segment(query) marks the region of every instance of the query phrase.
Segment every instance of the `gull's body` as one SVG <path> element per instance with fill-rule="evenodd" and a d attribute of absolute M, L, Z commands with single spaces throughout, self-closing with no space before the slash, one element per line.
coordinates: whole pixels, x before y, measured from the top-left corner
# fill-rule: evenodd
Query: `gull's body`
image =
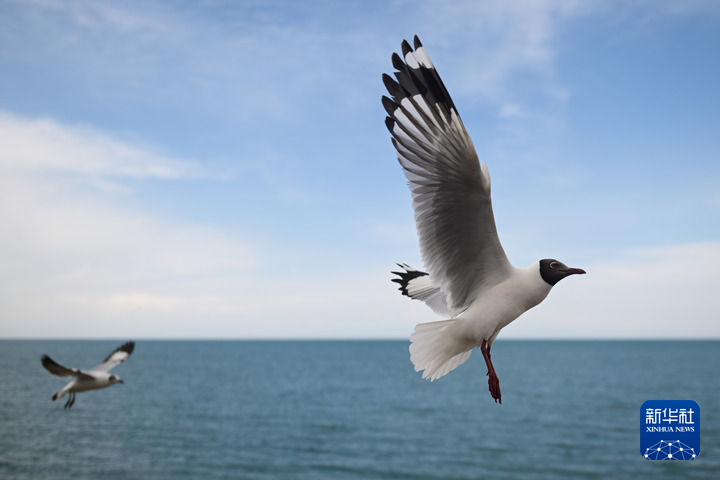
<path fill-rule="evenodd" d="M 551 286 L 541 279 L 537 262 L 531 266 L 520 268 L 514 267 L 507 279 L 492 287 L 479 292 L 474 301 L 460 314 L 455 318 L 463 320 L 457 327 L 463 337 L 473 340 L 473 347 L 481 345 L 483 340 L 487 340 L 490 347 L 500 330 L 506 326 L 523 313 L 541 302 L 551 290 Z"/>
<path fill-rule="evenodd" d="M 109 354 L 102 363 L 88 370 L 83 370 L 65 367 L 57 363 L 47 355 L 43 355 L 41 361 L 44 368 L 54 375 L 61 377 L 72 377 L 72 380 L 52 396 L 52 402 L 68 394 L 69 398 L 65 405 L 65 408 L 71 408 L 75 402 L 75 393 L 104 388 L 112 385 L 116 383 L 125 383 L 117 375 L 109 373 L 112 368 L 124 362 L 134 350 L 134 342 L 126 342 Z"/>
<path fill-rule="evenodd" d="M 490 393 L 497 402 L 501 400 L 499 382 L 490 358 L 490 348 L 501 329 L 544 299 L 556 283 L 567 275 L 585 273 L 582 269 L 569 268 L 557 260 L 543 259 L 527 267 L 515 267 L 508 260 L 497 235 L 490 192 L 490 178 L 487 164 L 479 162 L 478 157 L 450 96 L 417 37 L 414 38 L 414 49 L 405 41 L 402 45 L 403 58 L 395 53 L 392 58 L 396 80 L 383 74 L 383 80 L 392 98 L 383 97 L 383 104 L 388 114 L 386 122 L 411 191 L 421 253 L 429 274 L 402 264 L 403 272 L 395 272 L 402 294 L 423 301 L 446 320 L 417 325 L 411 337 L 410 355 L 416 370 L 423 371 L 423 378 L 434 380 L 446 374 L 467 360 L 473 348 L 480 347 L 488 367 Z"/>

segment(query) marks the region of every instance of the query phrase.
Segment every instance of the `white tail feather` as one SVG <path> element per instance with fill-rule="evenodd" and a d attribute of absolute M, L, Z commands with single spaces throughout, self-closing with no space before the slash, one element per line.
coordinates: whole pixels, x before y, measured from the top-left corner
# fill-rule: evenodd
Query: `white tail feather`
<path fill-rule="evenodd" d="M 417 324 L 414 333 L 410 336 L 411 344 L 409 348 L 411 360 L 416 371 L 423 371 L 422 378 L 433 381 L 445 375 L 469 359 L 472 348 L 460 343 L 446 330 L 458 320 L 454 319 L 440 321 Z"/>
<path fill-rule="evenodd" d="M 67 394 L 70 390 L 74 383 L 74 381 L 73 381 L 66 385 L 52 396 L 52 401 L 55 401 L 61 398 Z"/>

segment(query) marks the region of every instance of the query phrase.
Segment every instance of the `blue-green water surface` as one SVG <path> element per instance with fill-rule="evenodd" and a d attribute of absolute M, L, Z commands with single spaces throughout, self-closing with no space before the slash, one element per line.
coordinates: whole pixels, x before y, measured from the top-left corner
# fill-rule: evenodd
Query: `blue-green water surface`
<path fill-rule="evenodd" d="M 139 341 L 131 358 L 115 370 L 126 384 L 80 394 L 73 409 L 63 410 L 64 399 L 54 403 L 49 399 L 65 382 L 44 372 L 39 360 L 44 352 L 66 366 L 89 368 L 100 362 L 120 341 L 0 341 L 0 478 L 7 479 L 457 479 L 581 479 L 720 478 L 720 341 L 498 341 L 493 348 L 493 360 L 501 381 L 503 405 L 495 405 L 488 394 L 483 357 L 475 351 L 468 363 L 436 382 L 425 381 L 412 369 L 405 341 Z M 701 406 L 701 455 L 693 461 L 646 461 L 639 453 L 639 408 L 648 399 L 692 399 Z"/>

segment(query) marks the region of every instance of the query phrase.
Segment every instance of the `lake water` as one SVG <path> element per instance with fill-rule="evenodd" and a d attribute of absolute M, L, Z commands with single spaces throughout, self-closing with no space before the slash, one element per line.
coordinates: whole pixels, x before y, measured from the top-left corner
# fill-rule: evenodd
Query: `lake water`
<path fill-rule="evenodd" d="M 483 358 L 477 350 L 466 364 L 435 383 L 422 380 L 410 364 L 406 341 L 138 341 L 131 359 L 114 370 L 126 384 L 77 395 L 75 407 L 63 410 L 64 399 L 53 403 L 50 399 L 66 380 L 51 376 L 40 366 L 40 356 L 45 352 L 64 366 L 92 368 L 125 339 L 107 341 L 0 341 L 0 478 L 9 479 L 517 479 L 720 478 L 720 341 L 497 341 L 493 348 L 493 360 L 501 382 L 503 405 L 494 404 L 488 393 Z M 661 462 L 644 460 L 639 451 L 639 408 L 648 399 L 692 399 L 701 406 L 701 455 L 693 461 Z"/>

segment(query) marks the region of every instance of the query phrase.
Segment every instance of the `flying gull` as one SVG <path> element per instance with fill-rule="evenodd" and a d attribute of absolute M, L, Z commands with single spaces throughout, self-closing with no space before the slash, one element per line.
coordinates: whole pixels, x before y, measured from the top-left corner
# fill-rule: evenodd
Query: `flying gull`
<path fill-rule="evenodd" d="M 388 114 L 386 122 L 401 165 L 409 184 L 422 257 L 427 273 L 399 263 L 402 269 L 392 281 L 399 283 L 402 294 L 424 302 L 445 320 L 418 324 L 410 338 L 410 357 L 416 371 L 423 371 L 422 377 L 435 380 L 445 375 L 466 361 L 474 347 L 480 347 L 487 366 L 489 391 L 496 403 L 501 401 L 499 380 L 491 360 L 490 349 L 501 329 L 543 300 L 557 282 L 570 275 L 586 273 L 583 269 L 569 267 L 556 259 L 543 259 L 526 267 L 515 267 L 508 260 L 498 237 L 492 209 L 489 172 L 486 163 L 480 163 L 472 142 L 444 85 L 417 36 L 414 36 L 414 48 L 406 41 L 401 42 L 402 57 L 395 52 L 392 57 L 395 79 L 383 73 L 383 81 L 392 99 L 383 95 L 382 102 Z"/>
<path fill-rule="evenodd" d="M 63 366 L 59 364 L 47 355 L 43 355 L 41 361 L 44 368 L 54 375 L 61 377 L 73 377 L 73 379 L 64 387 L 52 396 L 52 402 L 62 397 L 66 394 L 70 394 L 64 408 L 71 408 L 75 402 L 75 393 L 80 392 L 104 388 L 112 385 L 116 383 L 125 383 L 117 375 L 108 373 L 111 369 L 124 362 L 134 350 L 135 342 L 129 341 L 117 348 L 106 357 L 104 361 L 100 364 L 87 371 Z"/>

